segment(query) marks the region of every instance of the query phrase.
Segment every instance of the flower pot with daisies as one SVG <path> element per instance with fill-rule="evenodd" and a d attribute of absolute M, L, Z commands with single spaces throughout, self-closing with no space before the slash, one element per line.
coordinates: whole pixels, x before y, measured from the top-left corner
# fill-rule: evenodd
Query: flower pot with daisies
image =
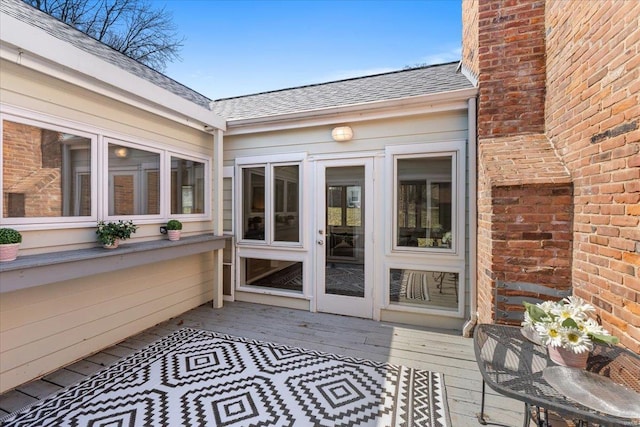
<path fill-rule="evenodd" d="M 559 301 L 546 301 L 542 303 L 534 304 L 524 302 L 525 310 L 525 316 L 521 326 L 535 330 L 541 343 L 547 346 L 550 359 L 559 365 L 580 368 L 585 368 L 589 354 L 595 343 L 612 345 L 618 343 L 618 339 L 612 335 L 587 314 L 596 310 L 594 307 L 578 297 L 572 296 Z"/>

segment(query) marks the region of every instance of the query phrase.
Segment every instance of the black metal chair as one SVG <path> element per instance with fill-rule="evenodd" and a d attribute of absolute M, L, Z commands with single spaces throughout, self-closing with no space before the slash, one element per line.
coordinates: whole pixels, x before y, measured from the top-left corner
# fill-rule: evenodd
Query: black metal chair
<path fill-rule="evenodd" d="M 523 302 L 538 303 L 551 299 L 559 300 L 572 294 L 571 289 L 557 289 L 538 284 L 522 282 L 513 282 L 497 281 L 496 284 L 494 298 L 494 322 L 499 323 L 520 324 L 524 318 L 524 309 Z M 536 406 L 536 422 L 538 426 L 548 426 L 548 415 L 545 409 Z M 485 425 L 489 424 L 484 418 L 486 384 L 483 378 L 482 387 L 481 410 L 477 417 L 480 424 Z M 525 403 L 525 409 L 523 427 L 528 427 L 532 416 L 531 412 L 532 408 L 528 403 Z"/>

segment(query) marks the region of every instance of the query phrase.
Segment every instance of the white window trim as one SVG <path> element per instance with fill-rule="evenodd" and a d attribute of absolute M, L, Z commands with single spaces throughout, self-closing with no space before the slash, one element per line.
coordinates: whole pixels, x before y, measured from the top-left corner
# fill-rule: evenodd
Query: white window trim
<path fill-rule="evenodd" d="M 165 167 L 168 172 L 161 177 L 162 183 L 166 189 L 166 194 L 170 194 L 166 206 L 163 203 L 162 207 L 166 208 L 166 218 L 178 219 L 184 222 L 195 221 L 203 221 L 212 219 L 211 212 L 211 196 L 212 192 L 211 175 L 211 159 L 183 153 L 173 150 L 166 150 Z M 204 164 L 204 212 L 201 214 L 171 214 L 171 202 L 170 198 L 171 190 L 171 158 L 174 157 L 184 160 L 188 160 Z"/>
<path fill-rule="evenodd" d="M 306 198 L 303 192 L 304 184 L 307 180 L 306 161 L 307 157 L 306 153 L 287 153 L 283 154 L 247 157 L 235 159 L 235 163 L 234 214 L 234 219 L 236 243 L 239 246 L 246 246 L 261 247 L 267 249 L 280 248 L 288 250 L 295 249 L 305 249 L 305 237 L 304 233 L 306 220 L 304 212 L 307 205 Z M 279 166 L 299 166 L 298 202 L 299 208 L 299 242 L 274 241 L 274 225 L 273 208 L 274 202 L 273 197 L 274 191 L 272 183 L 273 168 Z M 243 220 L 245 200 L 243 196 L 244 180 L 243 170 L 247 168 L 264 168 L 265 178 L 265 204 L 264 208 L 265 240 L 244 239 L 243 234 L 244 224 Z"/>
<path fill-rule="evenodd" d="M 0 160 L 3 155 L 2 125 L 6 120 L 77 135 L 91 140 L 91 216 L 8 218 L 0 217 L 3 224 L 15 226 L 21 230 L 38 230 L 72 228 L 95 227 L 97 219 L 131 219 L 140 224 L 152 224 L 162 222 L 174 217 L 179 218 L 184 222 L 211 221 L 211 173 L 212 157 L 187 150 L 178 150 L 173 146 L 163 143 L 143 139 L 87 124 L 31 110 L 0 103 Z M 155 215 L 108 216 L 108 175 L 107 152 L 109 142 L 129 147 L 160 153 L 160 185 L 161 197 L 160 214 Z M 205 173 L 205 212 L 201 214 L 192 214 L 170 215 L 170 196 L 163 196 L 170 193 L 170 161 L 172 156 L 204 163 Z M 0 162 L 0 193 L 3 189 L 3 175 L 2 162 Z M 2 212 L 4 198 L 0 198 L 0 216 Z"/>
<path fill-rule="evenodd" d="M 16 218 L 12 217 L 1 217 L 3 225 L 13 225 L 26 226 L 21 229 L 30 229 L 33 225 L 40 229 L 48 228 L 49 225 L 66 224 L 80 224 L 85 225 L 89 222 L 93 226 L 97 220 L 98 204 L 97 190 L 98 186 L 98 145 L 99 135 L 80 128 L 63 120 L 57 123 L 53 123 L 45 117 L 34 113 L 27 116 L 3 111 L 9 109 L 3 106 L 0 116 L 0 159 L 4 159 L 3 149 L 4 145 L 3 134 L 4 120 L 45 129 L 71 134 L 91 140 L 91 157 L 90 161 L 91 175 L 91 215 L 87 216 L 33 217 Z M 4 175 L 3 160 L 0 164 L 0 192 L 4 195 L 4 185 L 3 181 Z M 0 217 L 4 211 L 4 197 L 0 197 Z"/>
<path fill-rule="evenodd" d="M 466 143 L 463 139 L 443 142 L 393 146 L 386 147 L 385 152 L 387 191 L 391 201 L 385 215 L 389 230 L 385 235 L 386 241 L 386 256 L 404 253 L 410 253 L 443 257 L 450 259 L 464 259 L 466 193 L 465 176 Z M 448 156 L 452 156 L 452 173 L 451 177 L 452 189 L 452 213 L 452 233 L 454 237 L 451 248 L 435 248 L 403 247 L 397 245 L 397 158 L 422 158 Z"/>
<path fill-rule="evenodd" d="M 466 279 L 464 266 L 457 267 L 445 266 L 441 264 L 427 263 L 398 263 L 394 262 L 386 264 L 385 269 L 383 305 L 382 310 L 414 313 L 421 314 L 431 314 L 441 316 L 460 318 L 464 318 L 465 314 L 465 299 Z M 458 301 L 456 309 L 439 308 L 434 306 L 429 306 L 421 307 L 405 305 L 398 303 L 391 303 L 390 298 L 390 269 L 405 269 L 421 271 L 454 273 L 458 274 Z"/>
<path fill-rule="evenodd" d="M 309 300 L 311 299 L 311 269 L 309 259 L 305 253 L 287 252 L 280 252 L 276 253 L 254 249 L 240 248 L 236 251 L 237 275 L 235 290 L 241 292 L 279 296 Z M 298 292 L 282 290 L 275 288 L 263 288 L 256 286 L 242 284 L 245 279 L 242 269 L 245 265 L 243 260 L 248 258 L 278 261 L 301 262 L 303 267 L 303 273 L 302 271 L 303 281 L 302 292 Z"/>

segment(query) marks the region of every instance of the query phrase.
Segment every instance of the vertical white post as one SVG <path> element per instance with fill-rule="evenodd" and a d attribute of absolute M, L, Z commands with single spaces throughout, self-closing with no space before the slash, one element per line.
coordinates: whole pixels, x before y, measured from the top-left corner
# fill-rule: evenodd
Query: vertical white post
<path fill-rule="evenodd" d="M 221 129 L 216 129 L 213 134 L 212 190 L 212 210 L 213 230 L 215 236 L 223 236 L 223 133 Z M 213 308 L 222 308 L 223 304 L 223 250 L 216 250 L 214 253 L 214 279 L 213 284 L 214 288 L 213 299 Z"/>

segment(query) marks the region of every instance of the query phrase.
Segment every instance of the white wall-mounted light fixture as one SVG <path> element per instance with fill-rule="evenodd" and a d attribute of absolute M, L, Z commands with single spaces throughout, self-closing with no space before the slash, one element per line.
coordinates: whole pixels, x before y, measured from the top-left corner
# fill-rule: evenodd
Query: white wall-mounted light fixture
<path fill-rule="evenodd" d="M 119 158 L 125 158 L 129 155 L 128 150 L 126 147 L 118 147 L 114 149 L 114 154 Z"/>
<path fill-rule="evenodd" d="M 353 136 L 353 131 L 351 127 L 347 126 L 340 126 L 333 129 L 331 134 L 334 141 L 339 142 L 343 142 L 351 140 Z"/>

